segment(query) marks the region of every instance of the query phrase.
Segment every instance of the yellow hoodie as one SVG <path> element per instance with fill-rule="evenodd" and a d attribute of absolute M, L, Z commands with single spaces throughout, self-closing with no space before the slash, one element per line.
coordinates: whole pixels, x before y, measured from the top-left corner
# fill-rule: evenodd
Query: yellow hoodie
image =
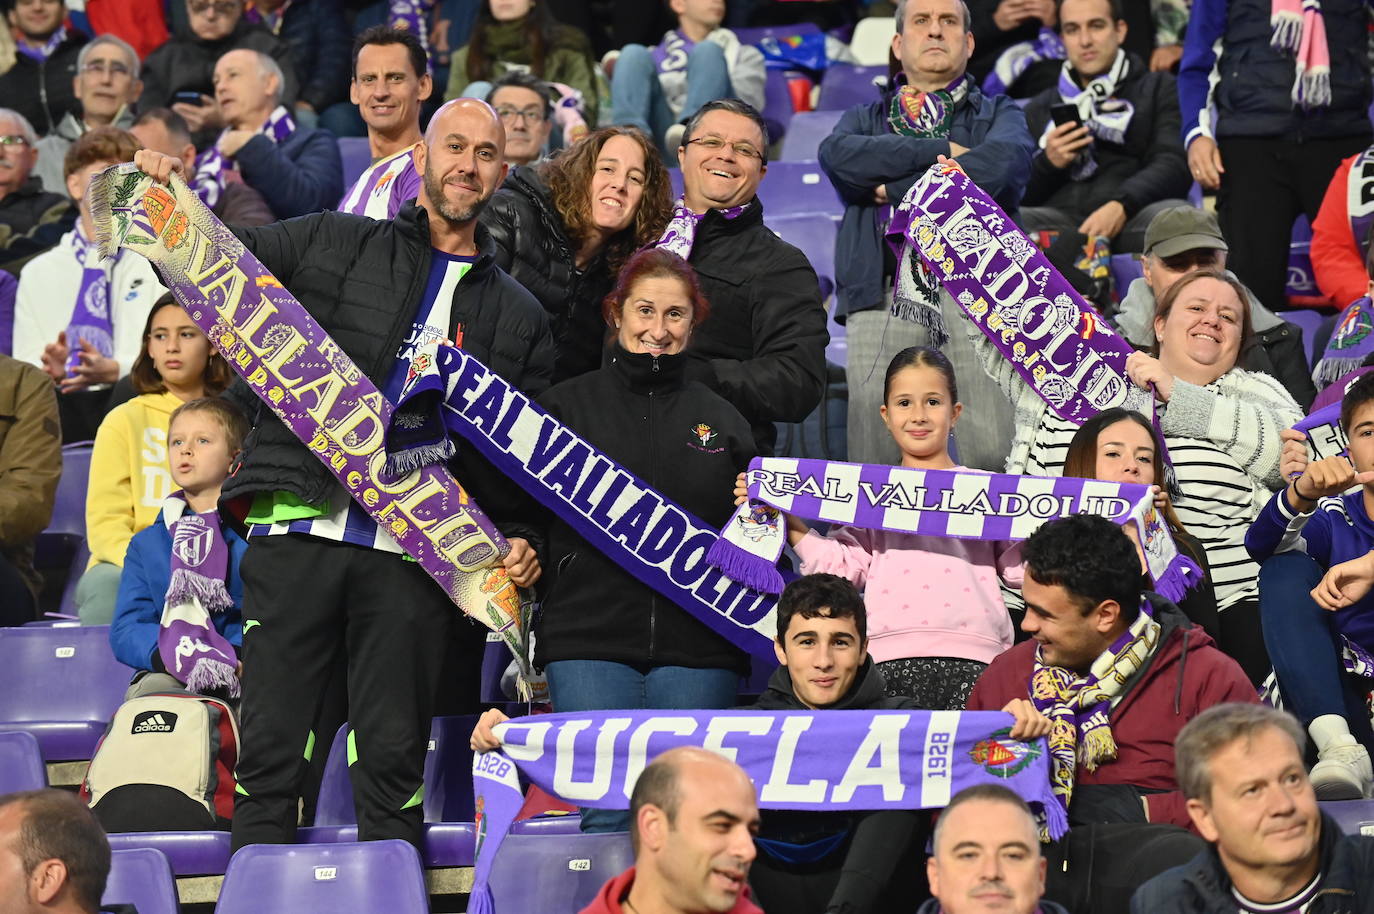
<path fill-rule="evenodd" d="M 155 521 L 164 500 L 173 490 L 166 445 L 170 414 L 184 402 L 170 392 L 140 395 L 112 409 L 99 426 L 93 446 L 86 510 L 87 540 L 91 555 L 91 566 L 101 561 L 123 567 L 126 550 L 132 537 Z"/>

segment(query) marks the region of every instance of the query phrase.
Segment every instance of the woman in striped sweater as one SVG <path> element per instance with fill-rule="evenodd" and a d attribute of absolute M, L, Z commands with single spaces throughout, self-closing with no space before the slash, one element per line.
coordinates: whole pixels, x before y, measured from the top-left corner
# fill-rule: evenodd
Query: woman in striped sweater
<path fill-rule="evenodd" d="M 1221 647 L 1240 663 L 1257 686 L 1270 672 L 1258 614 L 1258 568 L 1245 551 L 1244 534 L 1274 491 L 1283 486 L 1279 473 L 1280 431 L 1298 422 L 1303 412 L 1281 384 L 1269 375 L 1235 367 L 1251 337 L 1250 313 L 1241 284 L 1218 270 L 1201 270 L 1181 277 L 1157 302 L 1155 352 L 1132 354 L 1126 365 L 1131 379 L 1144 389 L 1154 385 L 1160 422 L 1182 495 L 1173 503 L 1179 519 L 1206 549 L 1220 614 Z M 1007 472 L 1059 476 L 1077 426 L 1054 416 L 1043 401 L 970 321 L 964 323 L 987 372 L 1007 393 L 1016 411 L 1016 427 Z"/>

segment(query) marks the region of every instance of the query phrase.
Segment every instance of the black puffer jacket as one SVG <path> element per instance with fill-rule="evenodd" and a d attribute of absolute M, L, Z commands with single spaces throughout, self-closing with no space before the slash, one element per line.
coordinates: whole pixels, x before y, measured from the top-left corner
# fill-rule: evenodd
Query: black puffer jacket
<path fill-rule="evenodd" d="M 81 49 L 89 40 L 80 33 L 70 29 L 68 36 L 45 62 L 41 63 L 23 54 L 18 54 L 12 67 L 0 77 L 0 105 L 16 110 L 25 117 L 40 137 L 53 132 L 67 113 L 77 114 L 80 109 L 74 90 L 74 80 L 77 74 L 77 61 Z"/>
<path fill-rule="evenodd" d="M 378 387 L 384 387 L 425 291 L 432 256 L 427 212 L 409 203 L 389 222 L 333 212 L 319 213 L 261 227 L 233 229 L 247 247 L 272 272 Z M 553 346 L 545 315 L 531 296 L 493 263 L 489 235 L 479 224 L 476 239 L 481 256 L 456 286 L 449 339 L 462 338 L 462 348 L 526 393 L 535 396 L 547 389 L 553 366 Z M 228 393 L 245 411 L 254 425 L 221 493 L 226 502 L 261 491 L 286 491 L 313 505 L 323 502 L 338 482 L 279 419 L 238 379 Z M 523 502 L 511 482 L 468 448 L 462 448 L 450 466 L 457 477 L 504 532 Z"/>
<path fill-rule="evenodd" d="M 771 453 L 776 437 L 775 422 L 802 422 L 819 403 L 826 377 L 825 352 L 828 336 L 818 280 L 806 256 L 763 224 L 763 207 L 756 197 L 742 215 L 729 220 L 713 209 L 700 222 L 689 262 L 698 274 L 701 288 L 711 307 L 710 317 L 693 333 L 688 376 L 701 381 L 736 407 L 751 424 L 760 452 Z"/>
<path fill-rule="evenodd" d="M 540 398 L 541 406 L 621 466 L 707 524 L 721 528 L 733 514 L 733 482 L 756 453 L 748 424 L 729 403 L 684 376 L 685 355 L 664 355 L 656 360 L 646 354 L 629 354 L 615 344 L 606 368 L 560 383 Z M 548 585 L 537 630 L 536 661 L 540 668 L 553 661 L 596 659 L 650 667 L 668 665 L 748 671 L 746 654 L 618 566 L 562 521 L 554 521 L 549 533 Z M 716 435 L 703 447 L 692 430 L 703 423 Z"/>
<path fill-rule="evenodd" d="M 614 284 L 604 256 L 597 256 L 580 272 L 575 266 L 575 250 L 551 198 L 549 189 L 534 167 L 520 166 L 514 169 L 479 217 L 492 234 L 496 262 L 538 299 L 549 315 L 557 350 L 554 384 L 601 367 L 607 328 L 601 313 L 602 301 Z"/>
<path fill-rule="evenodd" d="M 1098 168 L 1089 180 L 1072 181 L 1069 169 L 1061 169 L 1052 164 L 1044 152 L 1038 150 L 1032 161 L 1031 177 L 1021 202 L 1023 206 L 1050 206 L 1082 218 L 1108 202 L 1119 201 L 1130 218 L 1148 205 L 1165 199 L 1186 197 L 1192 183 L 1183 146 L 1179 138 L 1181 123 L 1176 78 L 1168 72 L 1150 72 L 1142 59 L 1128 54 L 1129 70 L 1112 98 L 1129 102 L 1135 109 L 1122 144 L 1096 140 L 1091 148 Z M 1051 121 L 1051 107 L 1062 103 L 1057 87 L 1038 94 L 1024 109 L 1031 137 L 1039 139 Z"/>
<path fill-rule="evenodd" d="M 78 214 L 77 209 L 65 195 L 44 191 L 38 177 L 31 176 L 23 185 L 0 199 L 0 267 L 17 276 L 27 260 L 55 246 L 66 232 L 70 231 Z"/>

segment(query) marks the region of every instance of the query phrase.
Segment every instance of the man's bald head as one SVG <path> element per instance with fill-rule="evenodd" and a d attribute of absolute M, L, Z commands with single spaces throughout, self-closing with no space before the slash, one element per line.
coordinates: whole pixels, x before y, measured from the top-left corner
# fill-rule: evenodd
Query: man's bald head
<path fill-rule="evenodd" d="M 504 124 L 491 105 L 480 99 L 463 97 L 448 101 L 437 110 L 431 119 L 425 133 L 425 145 L 432 145 L 436 138 L 462 127 L 471 128 L 484 121 L 495 130 L 499 138 L 496 142 L 504 159 L 505 135 Z"/>
<path fill-rule="evenodd" d="M 434 218 L 441 218 L 455 228 L 473 222 L 492 195 L 506 177 L 508 166 L 504 160 L 505 131 L 500 119 L 490 105 L 478 99 L 460 98 L 446 103 L 433 115 L 426 133 L 424 145 L 415 151 L 415 166 L 422 176 L 422 188 L 418 203 Z"/>

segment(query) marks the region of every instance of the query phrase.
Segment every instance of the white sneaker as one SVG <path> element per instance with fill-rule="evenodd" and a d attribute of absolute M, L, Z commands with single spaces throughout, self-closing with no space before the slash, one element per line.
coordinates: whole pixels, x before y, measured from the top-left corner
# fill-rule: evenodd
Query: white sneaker
<path fill-rule="evenodd" d="M 681 123 L 675 123 L 668 127 L 665 133 L 665 147 L 672 153 L 675 161 L 677 151 L 681 146 L 683 137 L 686 129 L 686 125 Z"/>
<path fill-rule="evenodd" d="M 1310 779 L 1319 800 L 1348 800 L 1369 798 L 1374 787 L 1374 772 L 1368 751 L 1352 739 L 1351 744 L 1332 746 L 1319 753 L 1318 760 L 1311 770 Z"/>

